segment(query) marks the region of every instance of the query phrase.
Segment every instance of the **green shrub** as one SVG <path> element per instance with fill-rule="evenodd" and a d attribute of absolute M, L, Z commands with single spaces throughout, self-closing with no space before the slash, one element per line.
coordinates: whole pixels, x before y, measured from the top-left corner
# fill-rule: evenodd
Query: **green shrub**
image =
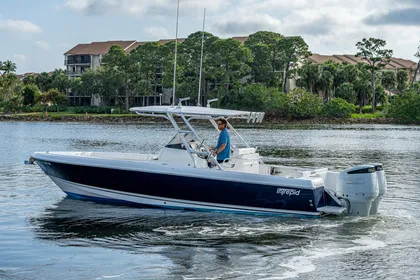
<path fill-rule="evenodd" d="M 230 93 L 223 98 L 221 103 L 222 107 L 233 109 L 255 111 L 264 111 L 268 113 L 273 113 L 279 116 L 286 116 L 286 109 L 288 101 L 287 99 L 287 95 L 279 91 L 278 88 L 269 87 L 269 88 L 262 84 L 251 84 L 239 90 L 234 89 L 229 92 Z"/>
<path fill-rule="evenodd" d="M 269 112 L 273 112 L 280 116 L 287 117 L 287 114 L 289 110 L 290 105 L 289 104 L 289 99 L 287 94 L 278 91 L 276 92 L 273 91 L 271 94 L 270 99 L 265 105 L 265 111 Z"/>
<path fill-rule="evenodd" d="M 387 116 L 393 118 L 398 121 L 402 123 L 418 123 L 420 120 L 420 95 L 409 92 L 405 93 L 405 94 L 395 97 L 393 101 L 390 105 L 389 110 Z"/>
<path fill-rule="evenodd" d="M 339 98 L 335 98 L 324 104 L 323 109 L 323 115 L 327 117 L 338 118 L 350 118 L 352 114 L 356 111 L 356 107 L 355 105 L 350 103 L 343 99 Z"/>
<path fill-rule="evenodd" d="M 114 109 L 113 113 L 116 114 L 122 114 L 126 113 L 125 109 L 121 108 L 111 108 Z"/>
<path fill-rule="evenodd" d="M 367 105 L 362 108 L 362 113 L 367 114 L 371 114 L 372 112 L 372 107 L 371 105 Z M 383 111 L 386 107 L 387 106 L 379 105 L 376 107 L 376 111 Z"/>
<path fill-rule="evenodd" d="M 259 84 L 247 85 L 243 90 L 243 93 L 240 93 L 238 97 L 237 103 L 239 103 L 241 108 L 247 110 L 256 111 L 260 111 L 265 109 L 265 104 L 268 103 L 271 98 L 270 97 L 269 89 L 265 85 Z"/>
<path fill-rule="evenodd" d="M 45 112 L 47 107 L 46 105 L 42 104 L 36 104 L 36 105 L 32 107 L 32 112 Z"/>
<path fill-rule="evenodd" d="M 46 109 L 50 112 L 62 112 L 67 110 L 67 106 L 63 105 L 51 105 L 53 106 L 48 106 L 48 109 Z"/>
<path fill-rule="evenodd" d="M 33 107 L 32 107 L 28 105 L 24 105 L 21 107 L 21 111 L 27 113 L 33 112 Z"/>
<path fill-rule="evenodd" d="M 343 83 L 336 89 L 335 96 L 339 98 L 341 98 L 347 101 L 347 102 L 355 104 L 357 100 L 356 97 L 356 93 L 354 89 L 354 87 L 352 83 Z"/>
<path fill-rule="evenodd" d="M 322 110 L 322 99 L 318 97 L 319 96 L 301 89 L 294 89 L 287 95 L 288 99 L 287 110 L 287 115 L 289 118 L 300 119 L 304 119 L 313 118 L 319 116 Z"/>
<path fill-rule="evenodd" d="M 21 95 L 15 94 L 9 100 L 5 100 L 1 101 L 0 107 L 3 107 L 4 113 L 8 114 L 9 113 L 16 113 L 20 111 L 23 105 L 23 98 Z"/>
<path fill-rule="evenodd" d="M 420 82 L 415 82 L 410 90 L 412 92 L 418 94 L 420 94 Z"/>
<path fill-rule="evenodd" d="M 32 84 L 28 84 L 30 85 L 25 85 L 25 88 L 24 86 L 22 94 L 23 98 L 23 104 L 33 106 L 35 103 L 35 98 L 38 94 L 39 96 L 39 90 L 37 86 Z"/>

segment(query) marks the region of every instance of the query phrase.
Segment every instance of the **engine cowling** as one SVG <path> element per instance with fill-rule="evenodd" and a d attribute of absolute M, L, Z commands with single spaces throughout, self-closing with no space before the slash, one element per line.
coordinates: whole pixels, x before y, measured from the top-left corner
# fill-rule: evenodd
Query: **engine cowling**
<path fill-rule="evenodd" d="M 348 209 L 350 215 L 368 216 L 370 215 L 373 202 L 379 196 L 378 178 L 376 170 L 374 165 L 362 165 L 341 171 L 338 178 L 336 193 L 339 198 L 343 198 L 349 202 Z"/>
<path fill-rule="evenodd" d="M 378 180 L 379 195 L 378 193 L 378 195 L 372 203 L 372 206 L 370 211 L 370 215 L 376 215 L 378 211 L 379 204 L 382 199 L 383 195 L 386 193 L 387 189 L 387 184 L 385 175 L 385 171 L 383 169 L 382 164 L 378 163 L 374 163 L 376 164 L 372 164 L 375 168 Z"/>

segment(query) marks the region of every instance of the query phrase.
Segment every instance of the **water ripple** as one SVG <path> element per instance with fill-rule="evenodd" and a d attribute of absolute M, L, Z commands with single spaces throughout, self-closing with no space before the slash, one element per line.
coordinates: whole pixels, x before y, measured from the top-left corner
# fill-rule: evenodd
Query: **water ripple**
<path fill-rule="evenodd" d="M 96 125 L 80 123 L 0 123 L 0 140 L 3 145 L 0 149 L 0 264 L 0 278 L 5 279 L 268 279 L 334 279 L 346 277 L 353 279 L 396 279 L 420 274 L 420 270 L 415 264 L 419 258 L 420 202 L 418 168 L 420 164 L 420 128 L 412 126 L 380 125 L 324 125 L 285 127 L 281 129 L 239 129 L 249 142 L 257 145 L 262 155 L 270 162 L 295 166 L 324 166 L 335 169 L 371 162 L 382 162 L 387 173 L 388 191 L 381 204 L 378 216 L 367 218 L 355 217 L 312 219 L 296 219 L 277 217 L 262 217 L 116 206 L 68 199 L 37 166 L 26 166 L 21 163 L 35 150 L 53 150 L 134 151 L 155 152 L 170 139 L 173 133 L 169 126 L 121 125 Z M 197 129 L 210 144 L 216 140 L 214 131 L 201 126 Z M 239 143 L 238 139 L 232 138 L 232 142 Z"/>

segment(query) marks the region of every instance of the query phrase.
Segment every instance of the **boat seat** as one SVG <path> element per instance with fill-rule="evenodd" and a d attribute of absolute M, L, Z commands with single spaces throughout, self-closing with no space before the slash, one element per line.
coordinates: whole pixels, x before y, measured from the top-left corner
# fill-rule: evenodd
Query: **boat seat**
<path fill-rule="evenodd" d="M 241 148 L 237 149 L 237 155 L 243 155 L 252 154 L 256 152 L 256 149 L 254 148 Z"/>
<path fill-rule="evenodd" d="M 220 165 L 224 168 L 234 168 L 235 164 L 235 163 L 228 161 L 230 162 L 225 162 Z"/>

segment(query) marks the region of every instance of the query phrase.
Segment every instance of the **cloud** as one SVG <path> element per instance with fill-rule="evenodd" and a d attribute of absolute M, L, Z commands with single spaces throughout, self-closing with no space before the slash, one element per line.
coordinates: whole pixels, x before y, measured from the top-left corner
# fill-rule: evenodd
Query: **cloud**
<path fill-rule="evenodd" d="M 292 1 L 266 0 L 260 1 L 262 0 L 248 0 L 247 4 L 251 6 L 255 10 L 274 10 L 278 11 L 285 10 L 299 9 L 303 8 L 308 5 L 308 0 L 296 0 Z"/>
<path fill-rule="evenodd" d="M 222 17 L 219 22 L 213 24 L 213 28 L 218 32 L 222 34 L 229 35 L 241 35 L 253 33 L 261 30 L 274 31 L 278 31 L 281 25 L 281 21 L 267 14 L 249 14 L 245 11 L 239 11 L 235 16 L 231 15 Z"/>
<path fill-rule="evenodd" d="M 301 34 L 314 36 L 330 34 L 329 33 L 334 30 L 334 26 L 336 26 L 336 25 L 333 19 L 327 17 L 325 18 L 321 18 L 299 25 L 292 27 L 291 28 L 293 32 L 300 35 Z"/>
<path fill-rule="evenodd" d="M 20 62 L 25 62 L 26 58 L 25 55 L 21 54 L 14 54 L 14 57 L 15 61 Z"/>
<path fill-rule="evenodd" d="M 399 0 L 398 3 L 399 4 L 406 4 L 414 7 L 415 6 L 419 6 L 420 8 L 420 2 L 417 0 Z M 390 1 L 392 2 L 390 3 L 395 4 L 395 1 L 393 0 Z"/>
<path fill-rule="evenodd" d="M 37 33 L 42 32 L 42 29 L 38 26 L 28 21 L 22 20 L 0 20 L 0 31 L 16 32 L 29 33 Z"/>
<path fill-rule="evenodd" d="M 398 9 L 389 11 L 389 12 L 377 15 L 370 15 L 364 19 L 364 23 L 371 25 L 409 25 L 420 26 L 420 8 L 407 8 L 403 9 Z"/>
<path fill-rule="evenodd" d="M 168 38 L 169 36 L 168 30 L 163 27 L 149 26 L 151 27 L 147 27 L 144 29 L 146 33 L 152 36 L 152 37 L 159 38 Z"/>
<path fill-rule="evenodd" d="M 48 42 L 44 41 L 36 41 L 35 43 L 37 47 L 42 48 L 40 49 L 48 50 L 50 48 L 50 44 Z"/>
<path fill-rule="evenodd" d="M 87 0 L 67 0 L 64 5 L 64 7 L 66 7 L 76 11 L 83 11 L 87 9 L 89 4 L 89 1 Z"/>
<path fill-rule="evenodd" d="M 174 0 L 158 0 L 154 1 L 146 0 L 66 0 L 63 7 L 79 12 L 81 12 L 87 15 L 102 15 L 119 13 L 122 14 L 127 14 L 140 17 L 146 15 L 146 14 L 156 16 L 168 15 L 173 16 L 176 14 L 176 6 L 177 2 Z M 228 2 L 224 0 L 214 0 L 210 2 L 202 0 L 180 0 L 180 9 L 184 15 L 191 10 L 195 10 L 205 8 L 209 10 L 216 10 Z"/>

